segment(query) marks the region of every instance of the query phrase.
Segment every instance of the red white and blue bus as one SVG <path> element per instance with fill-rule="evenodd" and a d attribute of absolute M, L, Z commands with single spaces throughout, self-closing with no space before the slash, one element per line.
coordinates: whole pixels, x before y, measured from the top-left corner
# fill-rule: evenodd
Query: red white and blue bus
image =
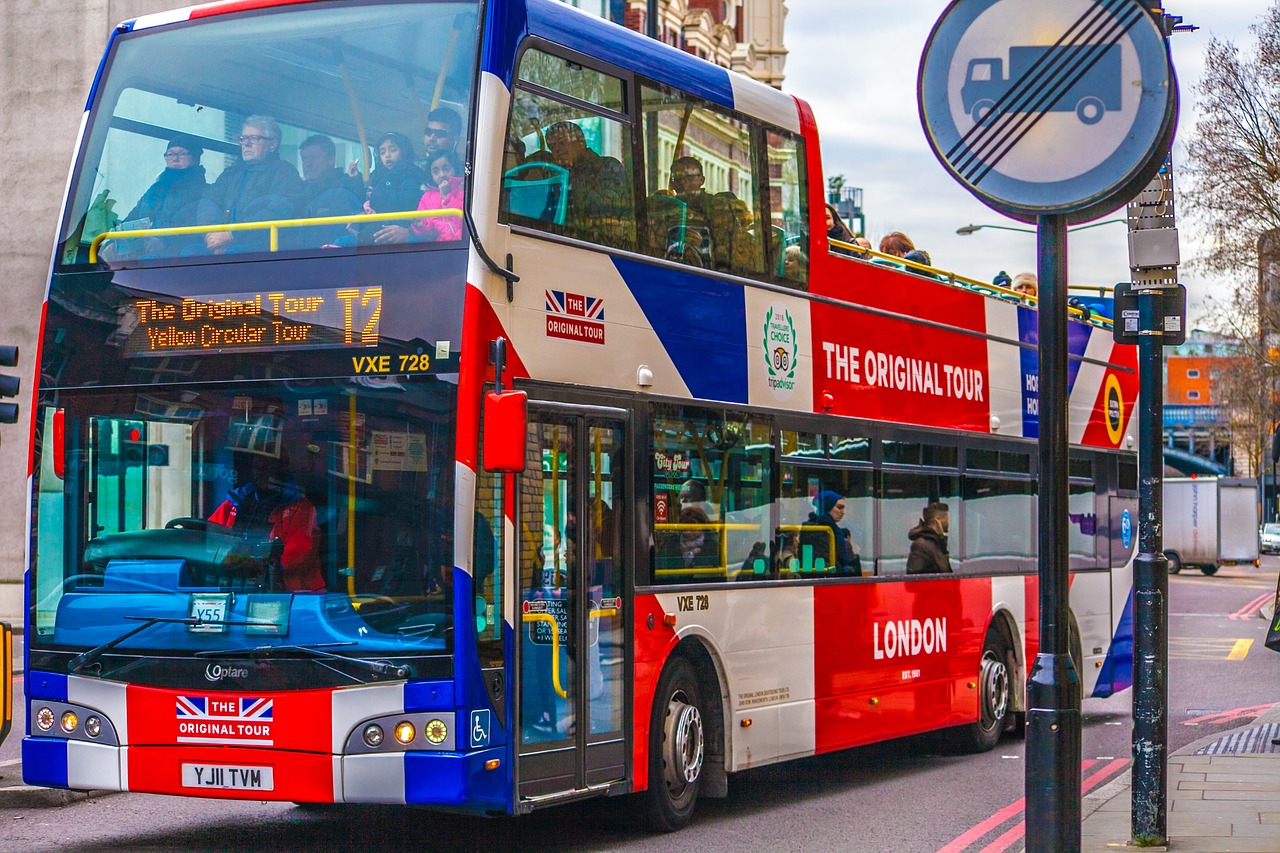
<path fill-rule="evenodd" d="M 516 814 L 586 796 L 638 793 L 657 827 L 683 825 L 699 796 L 725 796 L 729 772 L 930 730 L 944 730 L 964 749 L 990 749 L 1024 714 L 1027 670 L 1037 651 L 1036 307 L 1018 295 L 827 241 L 818 130 L 805 102 L 550 0 L 228 1 L 130 20 L 115 29 L 89 98 L 63 212 L 44 310 L 31 458 L 24 775 L 28 784 L 308 803 L 403 803 L 486 814 Z M 1070 630 L 1085 695 L 1105 696 L 1130 684 L 1135 355 L 1097 318 L 1076 317 L 1070 328 Z"/>

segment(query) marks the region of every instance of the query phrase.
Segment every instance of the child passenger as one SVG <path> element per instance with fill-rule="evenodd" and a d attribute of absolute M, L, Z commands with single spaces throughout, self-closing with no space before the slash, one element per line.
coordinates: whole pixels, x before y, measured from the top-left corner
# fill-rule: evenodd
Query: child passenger
<path fill-rule="evenodd" d="M 367 213 L 389 213 L 414 210 L 426 183 L 426 175 L 414 163 L 415 154 L 411 140 L 403 133 L 391 132 L 383 135 L 378 143 L 378 167 L 370 177 L 370 196 L 364 207 Z M 406 242 L 409 229 L 396 224 L 373 222 L 362 224 L 358 237 L 359 245 L 398 243 Z"/>
<path fill-rule="evenodd" d="M 460 159 L 453 151 L 440 151 L 432 156 L 427 165 L 430 170 L 430 184 L 418 203 L 418 210 L 462 209 L 464 202 L 464 188 L 463 167 Z M 462 239 L 462 222 L 460 217 L 452 215 L 417 219 L 412 226 L 415 240 L 434 241 L 453 241 Z"/>

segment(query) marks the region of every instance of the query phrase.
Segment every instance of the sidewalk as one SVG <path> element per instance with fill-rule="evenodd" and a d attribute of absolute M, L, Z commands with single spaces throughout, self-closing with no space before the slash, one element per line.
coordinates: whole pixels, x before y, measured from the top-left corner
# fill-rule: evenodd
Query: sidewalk
<path fill-rule="evenodd" d="M 1087 853 L 1112 853 L 1116 851 L 1163 850 L 1191 853 L 1280 853 L 1280 746 L 1271 745 L 1271 740 L 1280 736 L 1280 703 L 1247 726 L 1197 741 L 1171 754 L 1168 764 L 1167 847 L 1130 848 L 1131 798 L 1130 778 L 1127 774 L 1089 797 L 1083 802 L 1082 852 Z"/>

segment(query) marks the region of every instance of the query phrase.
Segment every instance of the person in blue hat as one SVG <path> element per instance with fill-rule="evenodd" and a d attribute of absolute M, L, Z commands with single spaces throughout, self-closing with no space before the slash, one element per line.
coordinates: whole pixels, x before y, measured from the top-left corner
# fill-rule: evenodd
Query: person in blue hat
<path fill-rule="evenodd" d="M 827 570 L 837 575 L 862 576 L 858 549 L 853 540 L 850 531 L 840 525 L 846 514 L 846 504 L 844 496 L 835 491 L 823 490 L 812 499 L 816 510 L 810 513 L 801 536 L 801 546 L 812 545 L 814 563 L 823 558 Z M 830 528 L 831 533 L 814 529 L 820 527 Z"/>

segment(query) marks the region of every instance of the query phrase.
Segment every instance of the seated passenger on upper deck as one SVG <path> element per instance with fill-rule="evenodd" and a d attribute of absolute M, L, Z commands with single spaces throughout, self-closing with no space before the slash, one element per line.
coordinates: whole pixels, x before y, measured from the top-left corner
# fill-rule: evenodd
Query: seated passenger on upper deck
<path fill-rule="evenodd" d="M 632 184 L 626 169 L 617 159 L 601 155 L 587 145 L 583 129 L 573 122 L 560 121 L 548 128 L 545 135 L 546 144 L 556 165 L 568 170 L 570 183 L 565 235 L 622 249 L 635 249 L 635 225 L 632 212 Z"/>
<path fill-rule="evenodd" d="M 206 196 L 208 189 L 204 167 L 199 163 L 204 149 L 200 140 L 185 134 L 178 134 L 169 142 L 164 154 L 164 169 L 119 226 L 119 230 L 147 230 L 197 226 L 202 211 L 206 219 L 216 216 L 216 210 Z M 161 257 L 177 255 L 190 245 L 200 245 L 201 235 L 173 235 L 165 237 L 151 237 L 108 244 L 103 254 L 107 260 L 137 257 Z"/>
<path fill-rule="evenodd" d="M 693 156 L 681 156 L 673 162 L 670 174 L 671 195 L 657 193 L 649 199 L 650 233 L 650 252 L 658 256 L 710 269 L 729 270 L 743 259 L 735 258 L 735 248 L 738 244 L 738 215 L 732 200 L 709 193 L 704 189 L 705 179 L 702 163 Z M 742 239 L 750 243 L 752 235 L 748 232 Z"/>
<path fill-rule="evenodd" d="M 370 197 L 364 208 L 367 213 L 389 213 L 416 210 L 428 177 L 414 162 L 414 152 L 411 140 L 404 133 L 390 132 L 382 135 L 378 145 L 378 166 L 370 180 Z M 358 227 L 358 241 L 360 245 L 401 243 L 407 241 L 408 225 L 384 222 L 365 222 Z"/>
<path fill-rule="evenodd" d="M 211 187 L 208 195 L 216 208 L 216 216 L 199 222 L 204 225 L 290 219 L 302 212 L 306 206 L 305 189 L 296 169 L 278 156 L 282 130 L 273 118 L 256 115 L 245 119 L 239 139 L 242 160 L 226 168 Z M 266 228 L 259 230 L 209 232 L 204 238 L 205 247 L 212 253 L 265 250 L 268 245 L 269 234 Z"/>
<path fill-rule="evenodd" d="M 304 140 L 299 149 L 306 203 L 304 214 L 307 218 L 346 216 L 361 213 L 365 186 L 359 178 L 351 176 L 336 166 L 336 147 L 330 137 L 319 133 Z M 306 233 L 294 241 L 300 244 L 322 245 L 333 242 L 345 233 L 345 224 L 337 224 L 304 229 Z"/>

